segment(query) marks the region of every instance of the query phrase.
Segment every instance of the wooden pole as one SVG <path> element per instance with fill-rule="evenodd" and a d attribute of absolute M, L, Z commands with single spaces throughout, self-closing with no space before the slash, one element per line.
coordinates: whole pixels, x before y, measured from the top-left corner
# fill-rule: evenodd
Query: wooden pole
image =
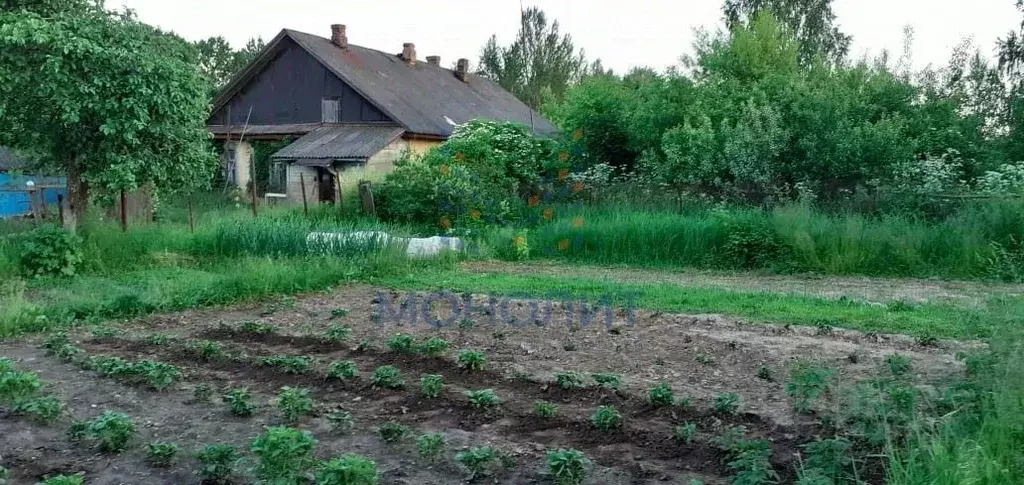
<path fill-rule="evenodd" d="M 374 199 L 373 198 L 371 184 L 369 181 L 361 181 L 359 184 L 359 195 L 363 212 L 370 215 L 376 215 Z"/>
<path fill-rule="evenodd" d="M 194 233 L 195 227 L 195 220 L 193 202 L 191 195 L 189 195 L 188 200 L 188 218 L 189 222 L 190 232 Z"/>
<path fill-rule="evenodd" d="M 120 218 L 121 228 L 123 232 L 126 232 L 128 227 L 127 218 L 127 207 L 126 194 L 123 188 L 120 193 Z"/>
<path fill-rule="evenodd" d="M 40 200 L 41 214 L 43 219 L 46 219 L 48 216 L 48 209 L 46 199 L 46 188 L 40 188 Z"/>
<path fill-rule="evenodd" d="M 62 225 L 64 222 L 64 198 L 63 194 L 57 193 L 57 200 L 59 220 Z"/>
<path fill-rule="evenodd" d="M 36 197 L 37 189 L 32 188 L 27 192 L 29 193 L 30 203 L 31 210 L 33 215 L 33 218 L 37 223 L 40 219 L 40 214 L 39 205 L 37 202 Z"/>
<path fill-rule="evenodd" d="M 303 207 L 303 211 L 304 217 L 308 217 L 308 206 L 306 192 L 306 188 L 304 180 L 304 174 L 300 172 L 300 184 L 302 195 Z"/>
<path fill-rule="evenodd" d="M 342 216 L 345 216 L 344 200 L 342 191 L 342 187 L 340 179 L 340 171 L 338 171 L 335 177 L 337 188 L 337 192 L 339 211 Z"/>

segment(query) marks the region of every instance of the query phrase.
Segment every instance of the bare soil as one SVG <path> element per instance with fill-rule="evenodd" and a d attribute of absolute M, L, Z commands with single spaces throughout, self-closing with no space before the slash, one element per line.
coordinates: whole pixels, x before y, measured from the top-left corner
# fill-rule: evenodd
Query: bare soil
<path fill-rule="evenodd" d="M 544 464 L 546 449 L 578 448 L 594 461 L 590 484 L 687 484 L 695 478 L 710 484 L 726 483 L 725 454 L 708 441 L 725 427 L 743 425 L 751 438 L 769 439 L 773 448 L 773 465 L 784 483 L 793 483 L 798 446 L 828 432 L 813 416 L 793 414 L 784 389 L 788 369 L 799 359 L 811 359 L 839 370 L 844 383 L 874 375 L 887 355 L 897 352 L 912 357 L 917 380 L 923 385 L 961 371 L 954 354 L 970 344 L 946 341 L 924 348 L 908 338 L 794 327 L 751 325 L 721 317 L 677 315 L 637 310 L 632 326 L 625 311 L 616 310 L 609 327 L 601 315 L 587 326 L 566 303 L 553 303 L 550 322 L 531 321 L 531 302 L 514 300 L 495 314 L 483 296 L 473 295 L 472 323 L 439 328 L 424 323 L 422 312 L 396 323 L 382 302 L 392 300 L 395 312 L 410 295 L 366 286 L 351 286 L 332 292 L 249 307 L 201 310 L 153 316 L 124 324 L 125 335 L 98 339 L 82 331 L 77 342 L 88 354 L 159 360 L 179 366 L 184 377 L 168 391 L 157 392 L 101 376 L 44 354 L 38 338 L 1 343 L 0 356 L 13 358 L 21 369 L 35 371 L 67 404 L 70 415 L 52 426 L 39 426 L 23 418 L 0 413 L 0 463 L 14 472 L 14 483 L 34 483 L 47 475 L 85 471 L 88 484 L 196 484 L 194 452 L 207 443 L 230 442 L 244 450 L 264 427 L 283 424 L 273 396 L 283 385 L 310 388 L 316 403 L 316 414 L 297 424 L 319 439 L 318 456 L 325 459 L 352 452 L 375 459 L 385 484 L 451 484 L 464 482 L 467 475 L 450 458 L 458 450 L 472 446 L 492 446 L 508 454 L 507 466 L 496 469 L 486 483 L 520 484 L 549 483 Z M 129 413 L 140 429 L 130 449 L 121 455 L 104 454 L 66 439 L 65 430 L 73 419 L 91 418 L 107 410 Z M 414 443 L 384 444 L 375 430 L 389 419 L 411 426 L 415 433 L 444 432 L 450 447 L 447 458 L 431 464 L 417 458 Z M 194 403 L 191 390 L 204 381 L 219 390 L 248 386 L 261 406 L 255 418 L 231 417 L 224 403 Z M 553 373 L 565 371 L 621 373 L 624 382 L 620 389 L 562 389 L 554 384 Z M 453 344 L 444 358 L 389 352 L 385 342 L 398 332 L 415 336 L 418 342 L 436 336 Z M 170 469 L 151 468 L 143 461 L 146 442 L 168 441 L 180 444 L 185 455 Z M 273 355 L 310 356 L 316 359 L 314 372 L 299 376 L 259 365 L 260 358 Z M 646 402 L 647 391 L 661 381 L 692 400 L 692 407 L 653 408 Z M 374 367 L 395 364 L 403 373 L 407 387 L 399 390 L 373 389 L 369 379 Z M 626 419 L 620 431 L 600 432 L 588 420 L 599 405 L 615 405 Z M 202 363 L 184 342 L 195 338 L 221 342 L 230 358 Z M 456 367 L 455 357 L 460 349 L 477 349 L 488 355 L 489 367 L 483 372 L 470 373 Z M 503 401 L 495 411 L 472 410 L 463 391 L 491 388 Z M 418 379 L 424 374 L 443 374 L 448 387 L 440 399 L 422 399 Z M 328 364 L 340 360 L 354 360 L 360 371 L 359 378 L 346 382 L 325 379 Z M 744 401 L 738 415 L 715 413 L 710 405 L 716 394 L 735 391 Z M 325 414 L 340 408 L 353 413 L 357 428 L 346 435 L 331 431 Z M 350 325 L 354 334 L 349 342 L 326 342 L 318 337 L 332 324 Z M 675 424 L 695 422 L 699 432 L 693 444 L 682 444 L 671 437 Z M 532 414 L 534 401 L 549 400 L 562 406 L 559 417 L 544 420 Z M 279 332 L 262 336 L 236 330 L 243 320 L 277 325 Z M 451 305 L 438 301 L 424 307 L 432 320 L 450 317 Z M 177 337 L 170 344 L 154 345 L 145 337 L 158 332 Z M 776 380 L 756 378 L 759 368 L 768 367 Z M 421 298 L 405 307 L 424 309 Z M 355 347 L 366 339 L 370 347 L 364 351 Z M 331 316 L 338 309 L 348 310 L 346 316 Z M 515 321 L 497 323 L 514 314 Z"/>

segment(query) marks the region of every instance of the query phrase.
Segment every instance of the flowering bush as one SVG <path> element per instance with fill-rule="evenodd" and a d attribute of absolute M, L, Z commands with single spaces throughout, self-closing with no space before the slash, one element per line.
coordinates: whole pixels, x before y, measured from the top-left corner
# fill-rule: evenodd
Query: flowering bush
<path fill-rule="evenodd" d="M 1007 195 L 1020 194 L 1024 193 L 1024 162 L 1018 162 L 1015 164 L 1004 164 L 994 171 L 988 171 L 977 179 L 977 187 L 980 192 L 992 195 Z"/>

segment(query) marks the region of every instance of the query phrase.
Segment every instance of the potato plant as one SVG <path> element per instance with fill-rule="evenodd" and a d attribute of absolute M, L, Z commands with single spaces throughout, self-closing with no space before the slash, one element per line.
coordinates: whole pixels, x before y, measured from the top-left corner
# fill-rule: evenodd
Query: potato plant
<path fill-rule="evenodd" d="M 260 361 L 260 365 L 266 367 L 274 367 L 286 373 L 299 375 L 308 373 L 312 371 L 312 366 L 313 358 L 306 356 L 274 356 L 264 358 Z"/>
<path fill-rule="evenodd" d="M 572 449 L 559 449 L 559 450 L 547 452 L 547 465 L 549 474 L 552 480 L 555 485 L 579 485 L 585 480 L 587 471 L 591 463 L 582 452 Z"/>
<path fill-rule="evenodd" d="M 563 372 L 555 373 L 554 376 L 559 387 L 563 389 L 573 389 L 585 387 L 583 376 L 576 372 L 568 371 L 570 372 Z"/>
<path fill-rule="evenodd" d="M 292 423 L 298 422 L 303 417 L 312 414 L 313 410 L 313 402 L 308 389 L 301 388 L 283 387 L 277 398 L 277 406 L 286 421 Z"/>
<path fill-rule="evenodd" d="M 349 340 L 351 338 L 352 332 L 350 327 L 337 324 L 333 324 L 324 331 L 321 340 L 329 342 L 341 342 Z"/>
<path fill-rule="evenodd" d="M 673 406 L 675 399 L 673 390 L 667 384 L 662 383 L 650 390 L 648 394 L 648 400 L 651 405 L 657 407 L 662 407 Z"/>
<path fill-rule="evenodd" d="M 437 357 L 444 355 L 450 346 L 448 341 L 437 337 L 433 337 L 417 347 L 418 352 L 428 356 Z"/>
<path fill-rule="evenodd" d="M 691 444 L 696 433 L 696 425 L 692 423 L 684 423 L 675 427 L 673 435 L 675 439 L 685 444 Z"/>
<path fill-rule="evenodd" d="M 414 352 L 414 340 L 412 336 L 404 334 L 398 334 L 389 339 L 387 343 L 388 348 L 393 352 L 406 354 L 410 354 Z"/>
<path fill-rule="evenodd" d="M 440 433 L 430 433 L 419 436 L 416 441 L 417 443 L 417 451 L 420 457 L 430 460 L 434 460 L 444 452 L 446 445 L 446 438 L 444 434 Z"/>
<path fill-rule="evenodd" d="M 136 431 L 135 425 L 127 414 L 107 411 L 89 423 L 87 431 L 88 436 L 97 442 L 101 451 L 118 453 L 124 450 Z"/>
<path fill-rule="evenodd" d="M 461 369 L 473 372 L 482 371 L 487 367 L 487 356 L 481 352 L 474 350 L 465 350 L 458 355 L 457 360 L 457 366 Z"/>
<path fill-rule="evenodd" d="M 378 432 L 382 439 L 387 443 L 394 443 L 402 440 L 408 436 L 411 432 L 410 428 L 393 421 L 389 421 L 379 427 Z"/>
<path fill-rule="evenodd" d="M 600 387 L 611 389 L 619 389 L 622 384 L 622 378 L 620 374 L 612 373 L 595 373 L 591 376 Z"/>
<path fill-rule="evenodd" d="M 217 360 L 223 357 L 223 346 L 218 342 L 207 340 L 202 340 L 200 341 L 191 343 L 189 347 L 199 358 L 202 361 L 207 362 Z"/>
<path fill-rule="evenodd" d="M 500 401 L 492 389 L 481 389 L 483 390 L 471 391 L 466 391 L 465 394 L 469 401 L 470 407 L 477 409 L 487 409 L 492 408 L 498 405 Z"/>
<path fill-rule="evenodd" d="M 762 440 L 742 441 L 734 445 L 729 452 L 731 458 L 726 467 L 735 473 L 732 479 L 732 483 L 737 484 L 762 485 L 769 485 L 778 483 L 778 476 L 771 466 L 772 449 L 769 442 Z"/>
<path fill-rule="evenodd" d="M 390 389 L 400 389 L 405 385 L 400 371 L 397 367 L 390 365 L 386 365 L 376 368 L 371 378 L 371 382 L 374 387 L 378 387 Z"/>
<path fill-rule="evenodd" d="M 137 363 L 134 369 L 134 373 L 143 377 L 152 389 L 159 391 L 166 389 L 174 384 L 181 374 L 177 367 L 167 363 L 144 360 Z"/>
<path fill-rule="evenodd" d="M 165 468 L 172 465 L 177 455 L 179 448 L 176 444 L 164 442 L 155 442 L 147 445 L 147 452 L 146 459 L 152 466 Z"/>
<path fill-rule="evenodd" d="M 316 485 L 378 485 L 379 475 L 375 462 L 360 455 L 352 454 L 346 454 L 341 457 L 321 463 L 316 471 L 315 480 Z"/>
<path fill-rule="evenodd" d="M 894 376 L 899 377 L 909 373 L 912 369 L 911 358 L 907 356 L 899 354 L 893 354 L 886 357 L 885 362 L 890 372 Z"/>
<path fill-rule="evenodd" d="M 253 321 L 243 321 L 239 327 L 239 332 L 248 333 L 259 335 L 269 335 L 278 333 L 278 328 L 273 325 L 261 323 Z"/>
<path fill-rule="evenodd" d="M 54 422 L 63 414 L 64 410 L 63 404 L 57 397 L 50 395 L 34 397 L 22 400 L 16 403 L 12 408 L 16 413 L 28 416 L 35 421 L 41 424 L 48 424 Z"/>
<path fill-rule="evenodd" d="M 346 433 L 352 430 L 355 425 L 354 418 L 350 412 L 340 410 L 327 414 L 326 418 L 330 425 L 333 431 L 341 433 Z"/>
<path fill-rule="evenodd" d="M 468 450 L 457 453 L 455 457 L 455 461 L 464 466 L 470 473 L 470 480 L 474 480 L 485 476 L 488 472 L 491 465 L 496 459 L 496 455 L 494 451 L 491 447 L 476 447 Z"/>
<path fill-rule="evenodd" d="M 236 447 L 228 444 L 208 444 L 201 449 L 196 455 L 199 467 L 196 473 L 202 479 L 204 483 L 228 483 L 231 477 L 235 472 L 236 466 L 241 457 Z"/>
<path fill-rule="evenodd" d="M 231 414 L 241 417 L 249 417 L 255 414 L 256 406 L 252 403 L 251 392 L 246 388 L 237 388 L 229 390 L 223 397 L 224 402 L 227 403 Z"/>
<path fill-rule="evenodd" d="M 836 374 L 835 370 L 813 364 L 809 362 L 800 362 L 791 369 L 791 376 L 786 386 L 786 393 L 794 400 L 793 406 L 796 411 L 802 413 L 809 413 L 814 411 L 814 402 L 829 390 L 833 378 Z"/>
<path fill-rule="evenodd" d="M 316 462 L 313 454 L 317 441 L 309 432 L 287 427 L 271 427 L 253 441 L 250 449 L 259 461 L 256 470 L 257 476 L 266 483 L 302 483 L 307 472 Z"/>
<path fill-rule="evenodd" d="M 737 393 L 721 393 L 715 398 L 713 407 L 715 411 L 725 414 L 735 414 L 739 409 L 742 404 L 742 399 Z"/>
<path fill-rule="evenodd" d="M 214 393 L 214 389 L 210 384 L 206 383 L 199 383 L 193 390 L 193 397 L 196 402 L 200 402 L 207 403 L 211 401 Z"/>
<path fill-rule="evenodd" d="M 596 412 L 591 417 L 592 424 L 597 428 L 603 431 L 607 431 L 618 428 L 622 426 L 622 417 L 616 407 L 608 405 L 609 406 L 600 406 Z"/>
<path fill-rule="evenodd" d="M 538 400 L 534 402 L 534 413 L 539 417 L 546 419 L 554 418 L 559 413 L 559 406 L 550 402 Z"/>
<path fill-rule="evenodd" d="M 74 475 L 58 475 L 47 479 L 39 483 L 38 485 L 83 485 L 85 476 L 84 471 Z"/>
<path fill-rule="evenodd" d="M 433 374 L 422 376 L 421 380 L 422 392 L 423 396 L 427 398 L 438 398 L 442 394 L 445 387 L 444 379 L 442 375 Z"/>
<path fill-rule="evenodd" d="M 331 379 L 346 380 L 352 379 L 358 375 L 357 367 L 353 361 L 338 361 L 331 363 L 328 369 L 327 377 Z"/>

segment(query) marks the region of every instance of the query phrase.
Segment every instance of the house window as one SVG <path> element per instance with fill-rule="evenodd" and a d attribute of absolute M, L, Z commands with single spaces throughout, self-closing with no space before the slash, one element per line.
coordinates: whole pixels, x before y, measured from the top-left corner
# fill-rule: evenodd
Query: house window
<path fill-rule="evenodd" d="M 322 122 L 327 123 L 338 123 L 340 119 L 340 100 L 336 98 L 324 98 L 322 101 Z"/>
<path fill-rule="evenodd" d="M 268 188 L 268 193 L 276 193 L 283 194 L 287 193 L 287 175 L 288 167 L 286 162 L 275 162 L 271 165 L 270 170 Z"/>

